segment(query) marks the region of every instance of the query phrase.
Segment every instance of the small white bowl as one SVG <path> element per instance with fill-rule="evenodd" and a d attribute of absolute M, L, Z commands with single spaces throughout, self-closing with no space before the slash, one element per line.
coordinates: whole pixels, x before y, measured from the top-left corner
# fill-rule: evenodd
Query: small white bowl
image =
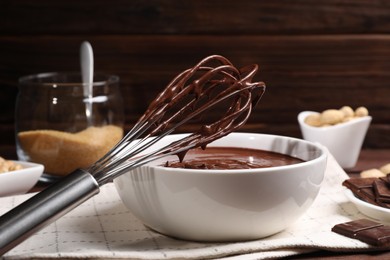
<path fill-rule="evenodd" d="M 169 168 L 159 166 L 168 159 L 153 162 L 124 174 L 114 180 L 118 192 L 123 202 L 144 224 L 161 233 L 178 238 L 195 241 L 239 241 L 256 239 L 265 237 L 281 231 L 288 227 L 302 215 L 310 206 L 318 194 L 325 172 L 327 153 L 323 146 L 300 139 L 280 136 L 249 133 L 233 133 L 208 145 L 210 146 L 238 147 L 260 149 L 290 155 L 305 160 L 305 162 L 291 165 L 257 169 L 235 170 L 200 170 Z M 185 135 L 172 135 L 165 138 L 156 145 L 161 147 L 183 137 Z"/>
<path fill-rule="evenodd" d="M 347 189 L 344 192 L 346 196 L 357 208 L 360 212 L 367 216 L 375 219 L 378 220 L 390 223 L 390 209 L 371 204 L 362 200 L 358 198 L 353 194 L 351 190 Z"/>
<path fill-rule="evenodd" d="M 319 112 L 306 111 L 299 113 L 298 120 L 303 138 L 308 141 L 321 143 L 323 145 L 327 147 L 330 152 L 335 158 L 342 168 L 347 169 L 355 166 L 361 150 L 362 145 L 372 118 L 371 116 L 356 118 L 347 122 L 331 126 L 319 127 L 310 126 L 304 122 L 305 119 L 308 115 L 317 113 Z"/>
<path fill-rule="evenodd" d="M 0 196 L 8 196 L 12 195 L 23 194 L 29 191 L 38 181 L 44 170 L 44 166 L 40 164 L 33 163 L 21 161 L 13 161 L 16 163 L 22 165 L 23 169 L 2 173 L 0 173 Z"/>

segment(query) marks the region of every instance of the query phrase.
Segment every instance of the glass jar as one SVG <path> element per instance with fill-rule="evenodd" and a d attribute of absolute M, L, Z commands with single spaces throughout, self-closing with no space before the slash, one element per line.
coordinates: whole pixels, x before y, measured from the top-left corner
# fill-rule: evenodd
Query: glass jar
<path fill-rule="evenodd" d="M 124 121 L 123 102 L 119 86 L 119 77 L 95 74 L 90 93 L 88 91 L 89 83 L 82 83 L 80 73 L 43 73 L 22 77 L 19 81 L 19 91 L 16 104 L 15 124 L 17 153 L 19 160 L 35 162 L 43 164 L 45 168 L 42 180 L 49 181 L 68 174 L 78 168 L 86 168 L 92 164 L 110 150 L 123 136 L 123 125 Z"/>

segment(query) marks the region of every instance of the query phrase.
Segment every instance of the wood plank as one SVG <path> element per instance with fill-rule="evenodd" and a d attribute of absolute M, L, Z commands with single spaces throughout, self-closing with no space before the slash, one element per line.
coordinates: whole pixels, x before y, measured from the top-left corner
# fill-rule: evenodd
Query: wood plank
<path fill-rule="evenodd" d="M 205 56 L 215 53 L 223 54 L 239 66 L 252 63 L 260 63 L 260 71 L 257 79 L 266 81 L 267 91 L 259 107 L 260 112 L 255 115 L 259 120 L 278 122 L 295 122 L 295 115 L 302 110 L 318 110 L 345 105 L 357 106 L 364 105 L 368 107 L 378 123 L 389 122 L 390 116 L 390 104 L 387 99 L 389 95 L 390 69 L 390 36 L 373 35 L 367 36 L 340 35 L 340 36 L 250 36 L 231 37 L 227 36 L 115 36 L 108 37 L 100 36 L 89 36 L 95 51 L 96 70 L 118 74 L 121 78 L 121 84 L 126 100 L 126 113 L 136 117 L 145 110 L 146 106 L 167 83 L 179 72 L 193 65 Z M 18 77 L 27 74 L 48 71 L 65 71 L 78 69 L 78 47 L 84 36 L 43 36 L 34 38 L 24 37 L 0 37 L 0 55 L 2 59 L 0 66 L 0 83 L 7 88 L 16 87 Z"/>
<path fill-rule="evenodd" d="M 15 145 L 7 145 L 1 144 L 0 147 L 0 156 L 6 159 L 11 160 L 17 160 L 16 149 L 15 150 Z"/>
<path fill-rule="evenodd" d="M 292 34 L 329 34 L 386 33 L 390 32 L 390 21 L 387 16 L 390 11 L 390 2 L 378 0 L 317 0 L 314 5 L 310 0 L 261 1 L 251 0 L 236 1 L 230 0 L 196 1 L 172 1 L 158 0 L 148 1 L 136 0 L 130 1 L 118 0 L 108 3 L 104 0 L 88 1 L 78 1 L 74 0 L 62 1 L 36 0 L 38 1 L 21 0 L 17 1 L 0 1 L 0 34 L 78 34 L 82 35 L 101 34 L 189 34 L 232 35 L 255 34 L 259 35 Z"/>
<path fill-rule="evenodd" d="M 360 154 L 356 165 L 354 168 L 347 170 L 351 174 L 356 174 L 353 176 L 358 176 L 358 174 L 362 171 L 374 168 L 378 169 L 384 165 L 390 163 L 390 150 L 388 149 L 363 149 Z"/>

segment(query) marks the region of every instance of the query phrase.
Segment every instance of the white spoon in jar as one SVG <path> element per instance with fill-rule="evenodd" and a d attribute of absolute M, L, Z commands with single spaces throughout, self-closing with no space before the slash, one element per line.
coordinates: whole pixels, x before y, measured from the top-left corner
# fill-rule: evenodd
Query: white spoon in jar
<path fill-rule="evenodd" d="M 84 101 L 86 104 L 86 114 L 88 126 L 92 126 L 92 108 L 93 86 L 94 63 L 94 61 L 92 46 L 88 41 L 83 41 L 80 47 L 80 56 L 81 74 L 83 85 L 84 97 Z"/>

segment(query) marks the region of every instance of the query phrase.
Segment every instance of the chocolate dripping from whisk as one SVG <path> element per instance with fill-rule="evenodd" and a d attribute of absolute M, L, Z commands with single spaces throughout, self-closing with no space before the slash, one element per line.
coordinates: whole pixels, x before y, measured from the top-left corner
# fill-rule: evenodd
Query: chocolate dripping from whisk
<path fill-rule="evenodd" d="M 230 61 L 221 56 L 214 55 L 206 58 L 192 68 L 186 70 L 173 79 L 169 85 L 158 96 L 149 106 L 145 113 L 138 121 L 147 120 L 153 120 L 155 123 L 148 136 L 157 135 L 166 129 L 171 123 L 179 118 L 185 118 L 186 114 L 200 109 L 199 114 L 202 114 L 219 102 L 222 97 L 238 92 L 233 97 L 224 115 L 217 121 L 210 124 L 203 124 L 200 129 L 192 134 L 196 143 L 194 147 L 201 147 L 205 149 L 206 145 L 211 142 L 222 137 L 239 128 L 246 122 L 253 108 L 257 104 L 265 90 L 265 84 L 262 82 L 251 82 L 258 69 L 258 65 L 253 65 L 247 66 L 241 69 L 237 69 Z M 182 107 L 175 113 L 171 116 L 166 117 L 167 112 L 184 98 L 192 95 L 193 99 Z M 180 151 L 179 147 L 188 145 L 189 141 L 186 139 L 177 143 L 168 153 L 174 149 L 178 149 L 177 155 L 181 162 L 189 149 Z M 197 108 L 198 103 L 204 99 L 209 100 L 203 107 Z M 216 94 L 212 92 L 217 88 L 223 86 L 222 91 Z M 208 64 L 212 62 L 219 64 L 213 67 Z"/>
<path fill-rule="evenodd" d="M 209 143 L 232 132 L 239 128 L 247 121 L 252 109 L 260 99 L 265 90 L 265 84 L 261 82 L 251 82 L 258 69 L 257 64 L 247 66 L 239 70 L 230 63 L 225 57 L 214 55 L 204 59 L 192 68 L 186 70 L 173 79 L 170 83 L 150 105 L 144 114 L 120 142 L 115 146 L 104 156 L 88 169 L 100 183 L 105 183 L 127 171 L 168 155 L 178 154 L 182 159 L 187 150 L 199 147 L 204 147 Z M 197 131 L 163 147 L 152 147 L 163 138 L 172 133 L 190 120 L 206 114 L 205 119 L 213 123 L 203 123 L 197 125 L 203 125 Z M 224 115 L 214 118 L 207 113 L 210 108 L 215 108 L 217 104 L 226 106 L 219 111 L 225 111 Z"/>

